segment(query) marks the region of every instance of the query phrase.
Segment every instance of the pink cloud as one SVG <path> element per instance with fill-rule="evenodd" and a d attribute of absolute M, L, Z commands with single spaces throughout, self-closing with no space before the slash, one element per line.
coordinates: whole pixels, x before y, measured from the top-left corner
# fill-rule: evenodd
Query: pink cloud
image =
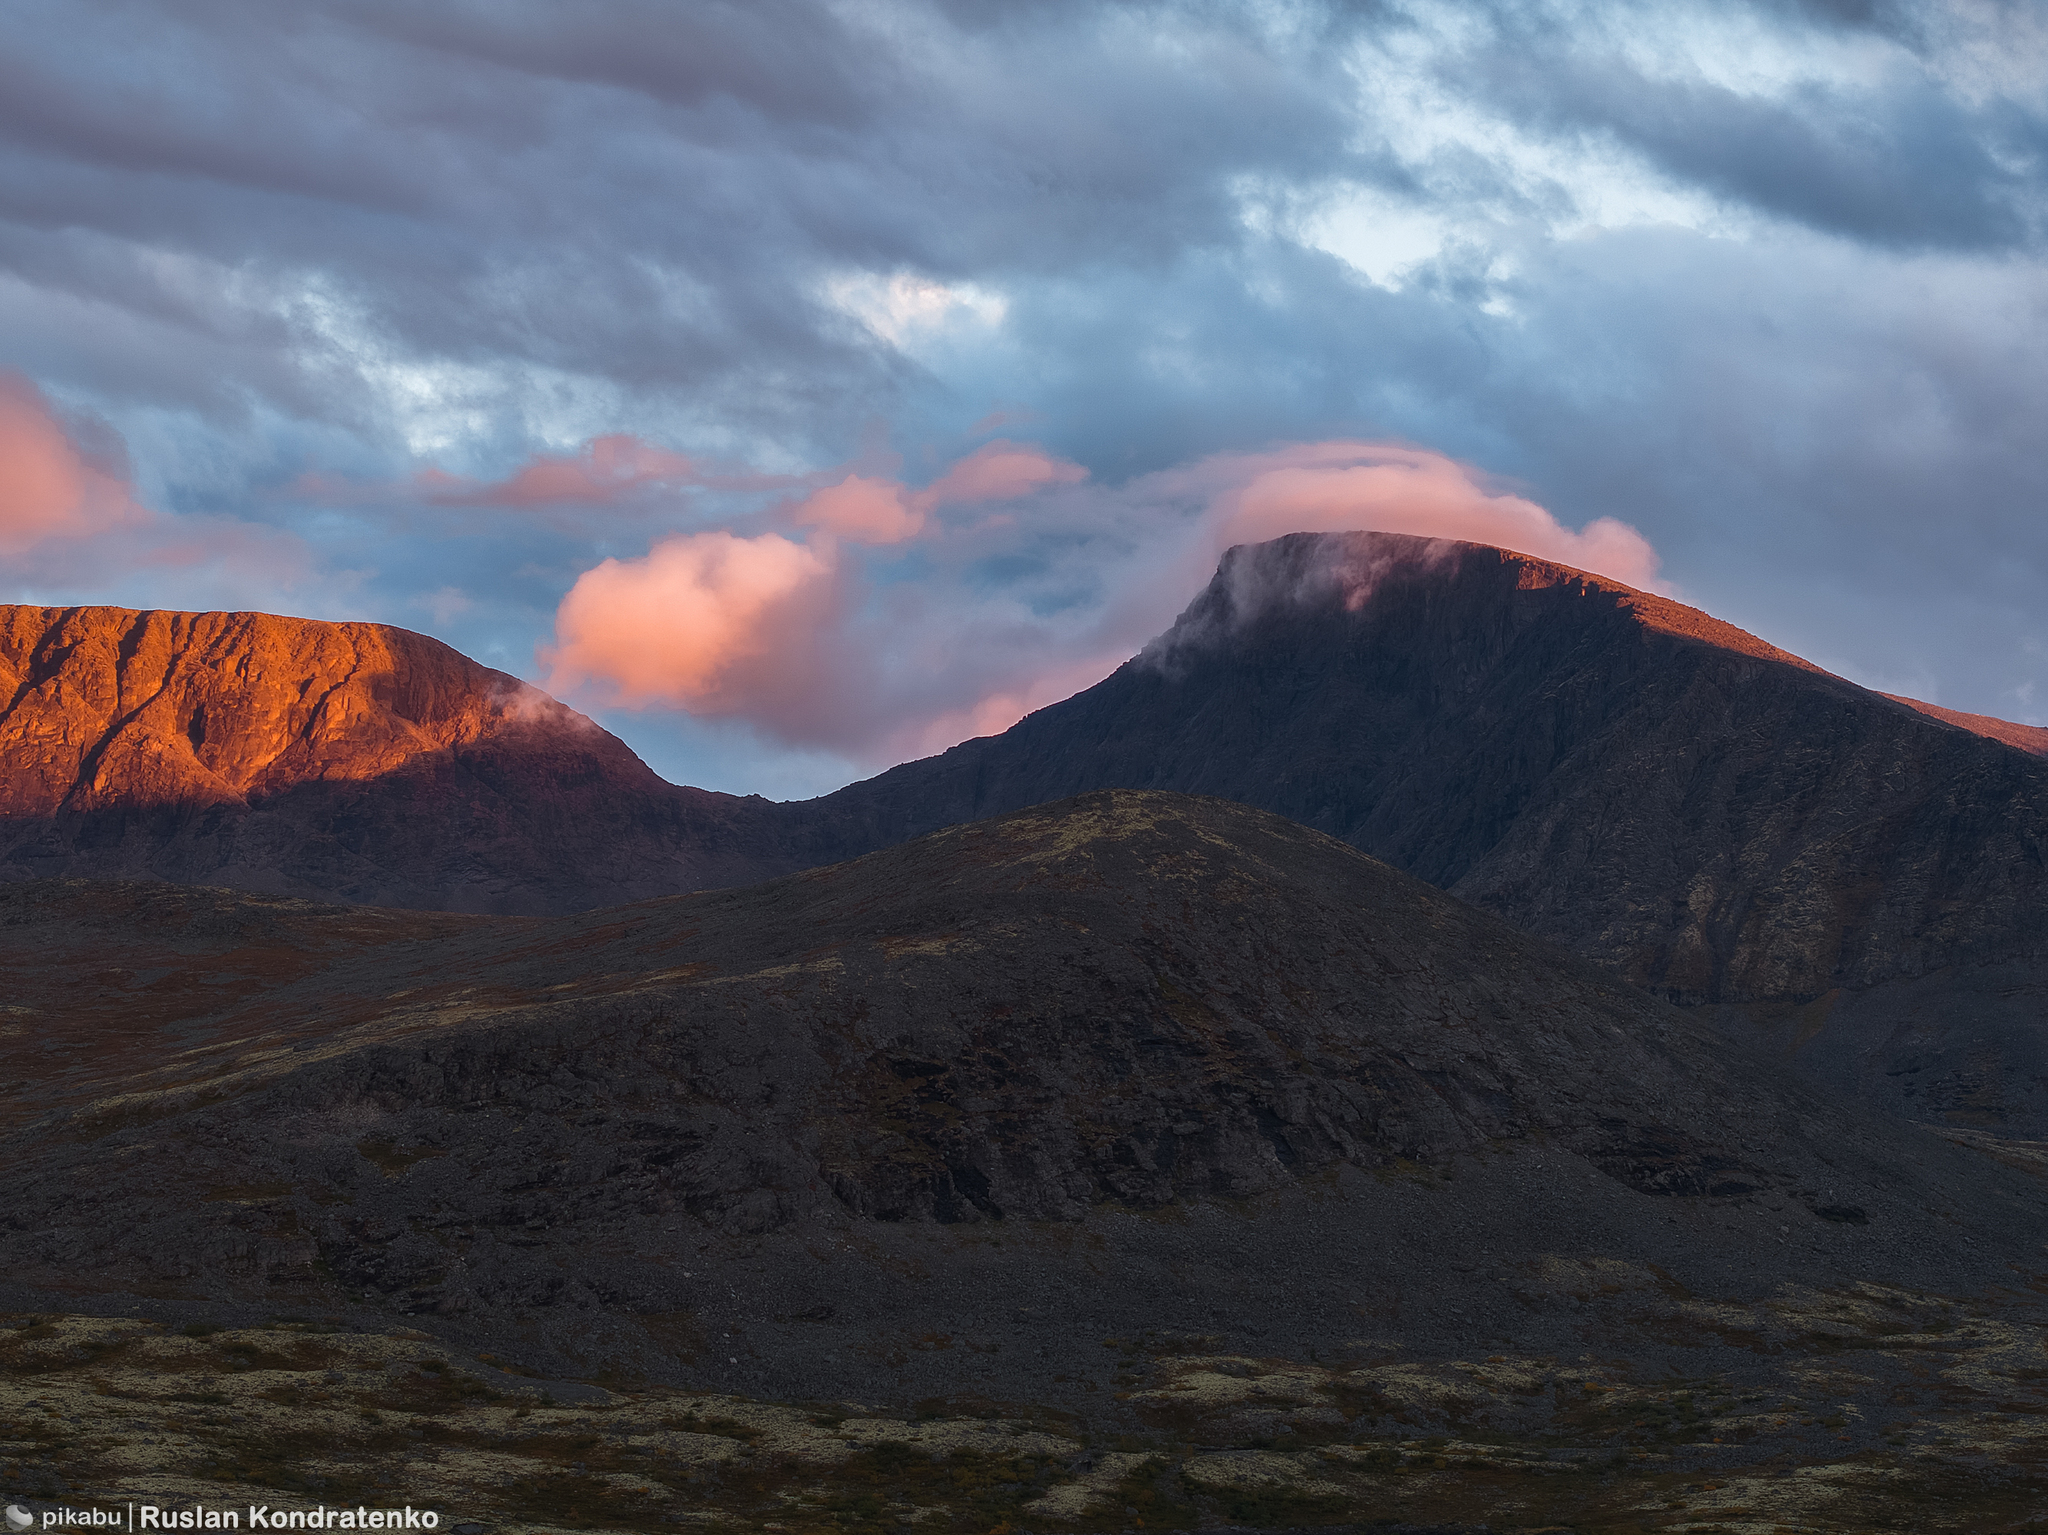
<path fill-rule="evenodd" d="M 124 477 L 84 455 L 58 421 L 35 385 L 19 375 L 0 374 L 0 552 L 20 553 L 52 539 L 81 539 L 150 521 L 152 514 L 136 503 Z"/>
<path fill-rule="evenodd" d="M 430 468 L 415 477 L 414 485 L 431 500 L 445 504 L 514 507 L 549 505 L 605 505 L 649 486 L 697 484 L 705 477 L 691 458 L 654 446 L 626 433 L 593 438 L 574 455 L 535 455 L 511 475 L 497 482 L 477 483 Z"/>
<path fill-rule="evenodd" d="M 1016 500 L 1051 486 L 1075 483 L 1087 478 L 1087 471 L 1080 465 L 1051 457 L 1035 445 L 999 440 L 986 444 L 952 466 L 941 478 L 930 485 L 919 497 L 928 505 Z"/>
<path fill-rule="evenodd" d="M 790 522 L 869 546 L 907 542 L 926 530 L 930 511 L 941 505 L 1019 500 L 1050 488 L 1085 480 L 1088 471 L 1078 465 L 1052 457 L 1036 446 L 1000 440 L 986 444 L 954 464 L 936 481 L 915 493 L 900 481 L 854 474 L 814 492 L 789 512 Z"/>
<path fill-rule="evenodd" d="M 898 481 L 854 475 L 807 495 L 788 516 L 801 528 L 814 528 L 862 544 L 899 544 L 924 532 L 933 509 L 942 506 L 970 506 L 978 501 L 1015 501 L 1043 490 L 1087 480 L 1087 471 L 1028 442 L 985 442 L 919 492 Z"/>
<path fill-rule="evenodd" d="M 869 762 L 896 761 L 1006 728 L 1027 713 L 1093 684 L 1165 628 L 1208 579 L 1223 548 L 1300 531 L 1380 530 L 1492 544 L 1654 588 L 1657 554 L 1635 528 L 1603 518 L 1574 531 L 1536 502 L 1441 454 L 1395 445 L 1337 440 L 1211 457 L 1112 487 L 1085 483 L 1085 471 L 1027 444 L 991 442 L 915 492 L 893 478 L 850 473 L 773 513 L 785 525 L 815 530 L 809 544 L 778 534 L 705 533 L 659 541 L 642 560 L 608 560 L 579 578 L 558 614 L 549 686 L 590 687 L 612 702 L 744 722 L 791 744 L 828 747 Z M 1037 587 L 988 583 L 971 573 L 1012 553 L 1030 539 Z M 931 515 L 940 505 L 1017 501 L 1014 516 L 943 528 Z M 919 579 L 865 583 L 913 539 L 919 540 Z M 1076 550 L 1065 565 L 1045 547 Z"/>
<path fill-rule="evenodd" d="M 1576 532 L 1564 526 L 1544 507 L 1523 497 L 1490 487 L 1476 470 L 1438 453 L 1384 444 L 1338 441 L 1303 445 L 1255 455 L 1220 455 L 1179 472 L 1208 483 L 1215 548 L 1270 539 L 1290 532 L 1361 531 L 1395 532 L 1493 545 L 1608 576 L 1635 586 L 1657 590 L 1658 556 L 1637 529 L 1611 518 L 1595 519 Z"/>
<path fill-rule="evenodd" d="M 926 511 L 907 499 L 906 487 L 896 481 L 852 476 L 816 492 L 800 503 L 790 517 L 799 526 L 813 527 L 842 538 L 873 545 L 895 544 L 913 538 L 925 527 Z"/>
<path fill-rule="evenodd" d="M 832 556 L 770 532 L 749 539 L 721 531 L 674 537 L 655 544 L 644 558 L 608 559 L 580 576 L 556 612 L 556 643 L 541 653 L 550 691 L 594 685 L 612 701 L 629 709 L 665 705 L 710 718 L 744 717 L 784 734 L 801 733 L 804 721 L 824 707 L 827 660 L 818 643 L 839 616 L 839 572 Z"/>
<path fill-rule="evenodd" d="M 809 544 L 772 532 L 747 536 L 728 530 L 658 540 L 639 560 L 606 560 L 581 575 L 557 610 L 555 642 L 537 653 L 551 690 L 588 690 L 601 702 L 628 708 L 671 707 L 703 717 L 745 720 L 787 741 L 872 753 L 957 729 L 1004 728 L 1024 712 L 1051 700 L 1045 680 L 1022 676 L 1015 687 L 986 690 L 978 674 L 963 686 L 947 680 L 982 644 L 914 623 L 900 630 L 866 628 L 855 607 L 856 549 L 901 545 L 928 531 L 937 505 L 1020 500 L 1081 481 L 1086 471 L 1030 445 L 996 441 L 959 461 L 929 487 L 915 491 L 894 478 L 849 473 L 772 514 L 787 525 L 815 530 Z M 901 668 L 878 664 L 878 656 L 898 640 L 911 664 Z"/>
<path fill-rule="evenodd" d="M 169 593 L 194 608 L 232 607 L 274 602 L 277 591 L 303 582 L 310 570 L 305 546 L 292 534 L 218 515 L 162 513 L 138 501 L 127 477 L 125 449 L 110 429 L 69 431 L 34 384 L 18 374 L 0 373 L 0 546 L 10 584 L 43 597 L 65 594 L 65 600 L 121 600 L 122 583 L 146 572 L 151 591 Z"/>

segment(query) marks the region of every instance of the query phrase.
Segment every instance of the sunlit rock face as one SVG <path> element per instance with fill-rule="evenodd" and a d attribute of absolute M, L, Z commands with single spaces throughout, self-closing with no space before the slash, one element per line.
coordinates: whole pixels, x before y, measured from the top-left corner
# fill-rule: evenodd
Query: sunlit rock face
<path fill-rule="evenodd" d="M 525 727 L 530 736 L 572 731 L 580 717 L 520 681 L 477 665 L 432 639 L 380 625 L 319 623 L 254 613 L 188 613 L 11 607 L 0 610 L 0 681 L 12 700 L 0 732 L 10 771 L 0 779 L 0 811 L 14 815 L 126 806 L 234 804 L 310 781 L 365 779 L 401 770 L 420 757 Z"/>
<path fill-rule="evenodd" d="M 42 874 L 147 876 L 377 903 L 479 910 L 534 911 L 600 904 L 769 872 L 729 853 L 731 822 L 750 802 L 666 785 L 618 740 L 547 695 L 424 636 L 377 624 L 334 624 L 248 613 L 186 613 L 0 607 L 0 761 L 0 858 L 13 878 Z"/>

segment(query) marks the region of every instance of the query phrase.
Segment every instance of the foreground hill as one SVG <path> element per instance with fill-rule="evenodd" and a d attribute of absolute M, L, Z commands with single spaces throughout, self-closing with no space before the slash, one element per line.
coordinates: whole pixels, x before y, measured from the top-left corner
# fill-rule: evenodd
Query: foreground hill
<path fill-rule="evenodd" d="M 762 824 L 766 802 L 667 785 L 621 742 L 541 692 L 422 636 L 376 624 L 331 624 L 248 613 L 198 614 L 0 606 L 0 865 L 11 876 L 147 877 L 359 902 L 458 910 L 555 911 L 758 877 L 775 834 Z"/>
<path fill-rule="evenodd" d="M 1474 1524 L 1535 1495 L 1516 1481 L 1559 1445 L 1600 1470 L 1540 1499 L 1619 1499 L 1614 1469 L 1655 1453 L 1674 1476 L 1891 1453 L 1887 1437 L 1938 1422 L 1991 1442 L 1990 1411 L 2033 1409 L 2046 1216 L 2022 1146 L 1969 1146 L 1826 1104 L 1725 1045 L 1696 1019 L 1320 833 L 1223 801 L 1116 791 L 1022 812 L 776 882 L 558 918 L 402 914 L 158 885 L 33 882 L 0 890 L 0 978 L 11 1001 L 0 1049 L 0 1305 L 126 1317 L 0 1347 L 12 1370 L 77 1371 L 124 1403 L 118 1424 L 86 1403 L 93 1439 L 142 1422 L 250 1480 L 302 1474 L 272 1444 L 273 1403 L 318 1415 L 321 1454 L 357 1466 L 433 1452 L 471 1456 L 490 1498 L 546 1506 L 525 1465 L 559 1448 L 586 1478 L 556 1485 L 629 1528 L 627 1473 L 759 1509 L 824 1465 L 915 1492 L 914 1403 L 1036 1403 L 1030 1464 L 944 1488 L 1075 1486 L 1030 1527 L 1088 1524 L 1097 1494 L 1286 1525 L 1390 1506 Z M 440 1372 L 458 1350 L 473 1381 L 520 1389 L 478 1361 L 690 1390 L 585 1429 L 484 1413 L 462 1439 L 446 1426 L 470 1388 Z M 285 1333 L 187 1344 L 144 1325 L 277 1316 L 431 1329 L 428 1368 Z M 1094 1483 L 1076 1434 L 1167 1448 L 1178 1480 L 1140 1496 L 1138 1449 Z M 2028 1478 L 2018 1437 L 1971 1464 L 1970 1518 Z M 810 1438 L 740 1399 L 858 1400 Z M 1446 1436 L 1495 1446 L 1457 1453 L 1489 1493 L 1429 1502 Z M 928 1404 L 931 1454 L 1001 1449 Z M 751 1467 L 733 1446 L 619 1438 L 634 1433 L 771 1434 Z M 424 1445 L 377 1414 L 427 1414 Z"/>
<path fill-rule="evenodd" d="M 2006 1180 L 1917 1130 L 1875 1131 L 1735 1056 L 1682 1013 L 1334 840 L 1256 810 L 1175 795 L 1104 793 L 939 834 L 868 858 L 774 882 L 556 919 L 411 916 L 154 886 L 28 883 L 5 890 L 5 1176 L 11 1203 L 0 1263 L 19 1282 L 181 1287 L 254 1296 L 330 1281 L 432 1310 L 532 1306 L 595 1289 L 662 1306 L 700 1293 L 674 1270 L 706 1241 L 1043 1222 L 1340 1187 L 1361 1212 L 1391 1195 L 1371 1175 L 1501 1156 L 1494 1180 L 1542 1190 L 1543 1206 L 1466 1207 L 1441 1246 L 1548 1251 L 1574 1222 L 1612 1223 L 1615 1242 L 1661 1244 L 1664 1216 L 1708 1207 L 1755 1210 L 1756 1230 L 1693 1255 L 1675 1232 L 1669 1258 L 1720 1275 L 1798 1271 L 1811 1243 L 1827 1263 L 1945 1265 L 1953 1254 L 1918 1250 L 1930 1206 L 1992 1243 L 2029 1242 L 2042 1215 Z M 770 1283 L 785 1313 L 832 1301 L 800 1273 Z"/>
<path fill-rule="evenodd" d="M 15 997 L 16 1114 L 105 1130 L 139 1115 L 152 1142 L 191 1113 L 216 1125 L 219 1101 L 291 1103 L 344 1119 L 382 1101 L 409 1118 L 401 1141 L 473 1140 L 492 1120 L 434 1121 L 495 1099 L 558 1098 L 565 1060 L 592 1107 L 631 1108 L 634 1122 L 602 1132 L 639 1171 L 606 1173 L 607 1198 L 635 1204 L 654 1187 L 725 1228 L 773 1231 L 825 1202 L 880 1220 L 1070 1219 L 1106 1200 L 1148 1209 L 1184 1195 L 1257 1195 L 1342 1162 L 1373 1169 L 1541 1135 L 1647 1193 L 1732 1196 L 1817 1176 L 1817 1164 L 1770 1176 L 1750 1164 L 1751 1144 L 1795 1135 L 1805 1106 L 1748 1090 L 1665 1009 L 1414 879 L 1283 819 L 1215 800 L 1112 791 L 932 836 L 855 862 L 754 886 L 538 922 L 268 903 L 149 885 L 29 884 L 6 888 L 9 994 Z M 518 1141 L 476 1146 L 493 1179 L 531 1185 L 542 1136 L 521 1121 Z M 51 1049 L 83 1051 L 72 1073 L 35 1065 Z M 169 1058 L 151 1016 L 187 1045 Z M 276 1169 L 222 1166 L 223 1183 Z M 206 1165 L 211 1129 L 184 1156 Z M 130 1232 L 127 1210 L 96 1225 Z"/>

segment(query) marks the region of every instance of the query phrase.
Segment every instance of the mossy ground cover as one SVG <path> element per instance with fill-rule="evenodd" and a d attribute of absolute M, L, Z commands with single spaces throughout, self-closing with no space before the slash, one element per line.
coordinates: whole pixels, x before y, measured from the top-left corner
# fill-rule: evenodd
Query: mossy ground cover
<path fill-rule="evenodd" d="M 1741 1374 L 1639 1379 L 1625 1363 L 1508 1356 L 1429 1360 L 1358 1353 L 1321 1362 L 1191 1351 L 1207 1339 L 1114 1339 L 1121 1398 L 1089 1422 L 1024 1404 L 926 1402 L 885 1409 L 848 1403 L 776 1403 L 645 1386 L 570 1405 L 487 1361 L 454 1357 L 418 1333 L 341 1331 L 298 1320 L 229 1330 L 77 1316 L 0 1317 L 0 1493 L 45 1505 L 133 1499 L 167 1505 L 416 1505 L 499 1532 L 557 1530 L 776 1531 L 778 1535 L 1362 1527 L 1390 1520 L 1431 1528 L 1767 1535 L 1900 1530 L 1976 1535 L 2028 1528 L 2048 1499 L 2048 1380 L 2041 1332 L 1917 1297 L 1862 1293 L 1807 1297 L 1755 1325 L 1833 1340 L 1834 1348 L 1781 1347 Z"/>

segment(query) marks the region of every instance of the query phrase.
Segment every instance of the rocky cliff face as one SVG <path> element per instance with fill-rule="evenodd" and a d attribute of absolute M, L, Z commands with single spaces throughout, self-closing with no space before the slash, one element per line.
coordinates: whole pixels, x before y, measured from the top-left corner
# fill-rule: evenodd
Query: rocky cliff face
<path fill-rule="evenodd" d="M 1107 784 L 1213 794 L 1266 808 L 1325 831 L 1679 1001 L 1800 1000 L 1975 962 L 2048 959 L 2048 761 L 1851 684 L 1696 610 L 1601 578 L 1496 549 L 1378 534 L 1297 535 L 1231 552 L 1209 588 L 1166 635 L 1100 685 L 990 737 L 853 786 L 808 807 L 849 849 Z"/>
<path fill-rule="evenodd" d="M 776 872 L 764 803 L 664 784 L 621 742 L 548 696 L 426 637 L 381 625 L 319 623 L 260 614 L 0 607 L 0 864 L 15 878 L 44 874 L 153 877 L 385 904 L 496 911 L 559 911 Z"/>
<path fill-rule="evenodd" d="M 0 782 L 0 814 L 15 817 L 119 807 L 235 805 L 310 782 L 363 780 L 403 770 L 421 758 L 513 731 L 562 736 L 576 717 L 543 694 L 424 637 L 378 625 L 313 623 L 253 613 L 184 613 L 12 607 L 0 611 L 0 684 L 10 700 L 0 730 L 10 770 Z M 592 736 L 586 746 L 629 784 L 638 765 L 621 748 Z"/>

